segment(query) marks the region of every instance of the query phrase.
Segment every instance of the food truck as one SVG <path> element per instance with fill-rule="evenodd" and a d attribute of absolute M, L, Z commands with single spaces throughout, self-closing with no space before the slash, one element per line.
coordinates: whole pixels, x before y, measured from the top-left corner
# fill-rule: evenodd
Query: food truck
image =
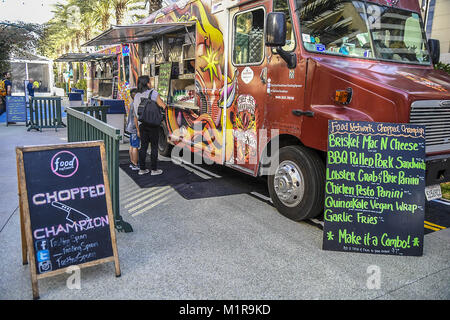
<path fill-rule="evenodd" d="M 130 46 L 126 44 L 121 44 L 104 48 L 95 52 L 75 53 L 67 53 L 55 60 L 55 62 L 70 63 L 85 63 L 87 66 L 87 90 L 86 94 L 88 103 L 94 105 L 100 105 L 107 101 L 108 105 L 123 104 L 129 107 L 129 88 L 135 85 L 137 78 L 136 68 L 132 68 L 139 63 L 138 56 L 131 58 L 136 53 L 135 46 Z"/>
<path fill-rule="evenodd" d="M 87 85 L 86 100 L 89 106 L 109 106 L 107 113 L 107 123 L 121 130 L 121 135 L 124 134 L 126 114 L 128 113 L 130 102 L 129 88 L 135 85 L 137 78 L 136 68 L 132 67 L 140 62 L 138 57 L 132 57 L 136 53 L 135 46 L 126 44 L 121 44 L 104 48 L 96 52 L 74 53 L 67 53 L 58 58 L 55 62 L 70 63 L 85 63 L 87 66 Z M 84 90 L 73 89 L 69 96 L 69 100 L 74 99 L 82 99 L 79 92 Z M 82 103 L 80 100 L 73 103 L 70 101 L 71 105 L 76 106 L 76 102 Z"/>
<path fill-rule="evenodd" d="M 95 53 L 104 55 L 104 59 L 91 60 L 89 66 L 90 77 L 93 81 L 89 87 L 92 91 L 92 95 L 91 100 L 93 104 L 100 105 L 106 102 L 110 105 L 114 104 L 114 100 L 122 101 L 128 111 L 130 102 L 129 89 L 136 85 L 138 75 L 137 68 L 139 61 L 135 45 L 120 44 L 101 49 Z"/>
<path fill-rule="evenodd" d="M 187 1 L 183 0 L 162 9 L 133 25 L 113 27 L 85 44 L 90 46 L 123 43 L 137 46 L 139 63 L 137 74 L 150 74 L 152 82 L 168 105 L 161 128 L 160 153 L 170 154 L 170 145 L 182 146 L 202 155 L 204 159 L 216 162 L 253 176 L 267 175 L 268 187 L 272 201 L 280 213 L 294 220 L 312 218 L 323 212 L 328 120 L 346 120 L 420 124 L 426 126 L 426 186 L 433 186 L 450 180 L 450 77 L 443 72 L 434 70 L 433 65 L 439 60 L 439 43 L 434 40 L 426 40 L 418 2 L 409 0 L 383 0 L 361 1 L 339 0 L 203 0 Z"/>

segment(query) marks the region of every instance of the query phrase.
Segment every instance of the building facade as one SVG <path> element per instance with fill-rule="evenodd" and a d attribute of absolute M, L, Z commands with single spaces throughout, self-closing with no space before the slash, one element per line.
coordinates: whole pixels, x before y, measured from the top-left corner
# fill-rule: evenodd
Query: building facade
<path fill-rule="evenodd" d="M 425 26 L 426 30 L 427 38 L 436 39 L 440 40 L 441 62 L 450 63 L 450 0 L 421 0 L 421 3 Z"/>

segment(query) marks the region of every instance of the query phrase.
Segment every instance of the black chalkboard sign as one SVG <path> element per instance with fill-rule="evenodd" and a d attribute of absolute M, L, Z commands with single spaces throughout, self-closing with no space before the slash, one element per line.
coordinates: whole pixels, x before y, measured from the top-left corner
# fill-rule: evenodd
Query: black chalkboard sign
<path fill-rule="evenodd" d="M 6 99 L 6 112 L 7 122 L 6 120 L 7 125 L 11 122 L 27 122 L 26 101 L 25 96 L 7 96 Z"/>
<path fill-rule="evenodd" d="M 425 198 L 425 127 L 416 125 L 387 123 L 340 121 L 329 121 L 324 218 L 323 249 L 328 250 L 383 254 L 419 256 L 423 254 L 423 233 Z"/>
<path fill-rule="evenodd" d="M 22 233 L 26 238 L 26 247 L 23 240 L 24 263 L 28 260 L 24 251 L 28 252 L 33 276 L 37 279 L 65 272 L 69 266 L 77 265 L 81 267 L 94 265 L 99 263 L 115 261 L 116 275 L 120 275 L 109 188 L 106 170 L 104 145 L 102 141 L 59 145 L 28 147 L 20 147 L 16 148 L 18 163 L 19 188 L 21 207 L 21 215 L 23 219 Z M 37 297 L 37 284 L 33 284 L 33 297 Z"/>

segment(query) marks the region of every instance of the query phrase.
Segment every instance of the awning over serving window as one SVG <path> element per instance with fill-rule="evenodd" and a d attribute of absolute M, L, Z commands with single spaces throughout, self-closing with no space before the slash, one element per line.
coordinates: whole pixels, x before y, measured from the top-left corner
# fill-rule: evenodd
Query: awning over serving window
<path fill-rule="evenodd" d="M 95 53 L 67 53 L 54 60 L 54 62 L 82 62 L 91 61 L 102 60 L 112 58 L 117 56 L 113 54 Z"/>
<path fill-rule="evenodd" d="M 137 43 L 147 41 L 159 36 L 184 29 L 195 24 L 193 20 L 192 22 L 164 23 L 140 24 L 113 26 L 109 29 L 86 43 L 82 46 L 102 46 L 126 43 Z"/>

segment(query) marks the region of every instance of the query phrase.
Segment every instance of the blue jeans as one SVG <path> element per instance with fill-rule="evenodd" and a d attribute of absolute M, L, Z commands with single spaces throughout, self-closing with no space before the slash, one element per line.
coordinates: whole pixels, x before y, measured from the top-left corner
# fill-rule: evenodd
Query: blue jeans
<path fill-rule="evenodd" d="M 130 137 L 130 146 L 134 148 L 139 148 L 140 146 L 140 140 L 136 133 L 132 133 Z"/>

